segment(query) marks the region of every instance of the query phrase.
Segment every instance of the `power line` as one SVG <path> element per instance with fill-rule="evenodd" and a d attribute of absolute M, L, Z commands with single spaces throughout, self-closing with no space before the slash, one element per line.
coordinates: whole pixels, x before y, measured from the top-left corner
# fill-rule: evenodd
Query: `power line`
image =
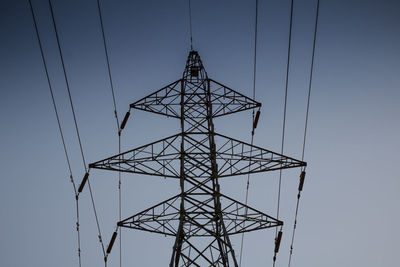
<path fill-rule="evenodd" d="M 191 0 L 187 1 L 189 2 L 189 17 L 190 33 L 190 45 L 192 51 L 193 49 L 193 45 L 192 30 L 192 15 L 191 4 Z"/>
<path fill-rule="evenodd" d="M 290 13 L 289 33 L 288 40 L 288 51 L 287 55 L 286 74 L 285 94 L 284 99 L 284 109 L 282 129 L 281 148 L 281 153 L 282 155 L 284 150 L 285 134 L 286 123 L 287 103 L 288 88 L 289 80 L 290 61 L 291 49 L 292 30 L 293 24 L 293 0 L 291 0 Z M 278 192 L 277 203 L 277 218 L 279 221 L 280 203 L 281 194 L 282 174 L 282 169 L 280 169 L 279 176 Z M 273 266 L 275 266 L 277 250 L 277 248 L 275 248 L 275 250 L 273 260 Z M 275 240 L 277 240 L 278 236 L 278 229 L 276 228 L 275 236 Z"/>
<path fill-rule="evenodd" d="M 54 15 L 53 8 L 51 2 L 51 0 L 49 0 L 49 3 L 51 14 L 53 25 L 55 32 L 58 48 L 59 54 L 61 61 L 64 76 L 66 84 L 66 87 L 68 92 L 69 100 L 72 112 L 75 126 L 76 133 L 78 138 L 82 160 L 84 167 L 84 168 L 87 173 L 87 169 L 86 162 L 83 150 L 78 126 L 74 107 L 72 100 L 72 98 L 69 84 L 67 76 L 66 69 L 63 56 L 61 47 L 57 28 Z"/>
<path fill-rule="evenodd" d="M 85 172 L 88 174 L 88 170 L 87 168 L 84 154 L 78 126 L 75 112 L 71 94 L 67 75 L 63 56 L 61 47 L 60 40 L 57 28 L 54 14 L 53 7 L 50 0 L 49 1 L 49 5 L 54 29 L 56 37 L 59 54 L 60 57 L 67 89 L 68 93 L 69 99 L 74 121 L 76 133 L 78 138 L 79 144 L 80 149 Z M 106 256 L 100 228 L 98 216 L 96 211 L 94 199 L 93 194 L 89 180 L 87 180 L 88 185 L 92 204 L 96 221 L 98 232 L 99 242 L 100 242 L 105 261 L 106 265 Z"/>
<path fill-rule="evenodd" d="M 313 41 L 312 58 L 310 70 L 309 86 L 308 91 L 307 104 L 306 115 L 305 124 L 304 135 L 302 153 L 302 162 L 304 159 L 306 141 L 306 137 L 308 124 L 309 111 L 310 101 L 312 82 L 314 65 L 315 52 L 318 24 L 319 10 L 320 0 L 317 0 L 316 15 L 315 21 L 314 36 Z"/>
<path fill-rule="evenodd" d="M 115 92 L 112 77 L 107 44 L 105 36 L 104 27 L 101 9 L 100 0 L 97 0 L 97 4 L 100 22 L 103 41 L 104 49 L 105 54 L 106 58 L 108 74 L 114 109 L 114 112 L 116 121 L 118 137 L 118 153 L 121 154 L 121 132 L 118 115 L 116 103 Z M 122 187 L 121 178 L 121 172 L 118 172 L 118 194 L 119 216 L 119 222 L 122 218 L 122 202 L 121 185 Z M 119 253 L 120 267 L 122 266 L 122 237 L 121 228 L 119 228 Z"/>
<path fill-rule="evenodd" d="M 239 267 L 241 266 L 243 253 L 244 243 L 244 234 L 246 233 L 242 233 L 241 239 L 240 254 L 239 263 Z M 250 172 L 247 176 L 246 190 L 245 201 L 245 205 L 247 206 L 248 202 L 248 195 L 250 183 Z M 252 130 L 251 141 L 251 146 L 253 146 L 254 136 L 254 131 L 253 131 Z M 247 216 L 248 210 L 248 209 L 246 206 L 245 211 L 245 216 Z M 250 158 L 252 157 L 252 153 L 253 151 L 251 147 L 250 154 Z M 249 170 L 252 163 L 250 159 L 249 164 Z M 253 129 L 254 130 L 254 127 Z"/>
<path fill-rule="evenodd" d="M 310 100 L 312 84 L 314 65 L 315 52 L 317 32 L 318 27 L 319 7 L 321 1 L 317 0 L 316 8 L 316 12 L 314 32 L 313 41 L 312 56 L 310 70 L 309 84 L 308 89 L 307 104 L 305 120 L 304 135 L 302 151 L 302 162 L 304 159 L 307 132 L 309 114 Z M 291 240 L 289 259 L 288 266 L 289 267 L 291 266 L 291 262 L 293 251 L 293 247 L 296 230 L 299 205 L 301 194 L 305 176 L 305 167 L 302 167 L 302 172 L 300 178 L 299 191 L 297 196 L 297 200 L 296 207 L 294 223 Z"/>
<path fill-rule="evenodd" d="M 289 39 L 288 52 L 286 68 L 286 83 L 285 87 L 284 104 L 283 122 L 282 127 L 281 148 L 281 153 L 282 155 L 284 150 L 285 136 L 286 121 L 287 105 L 288 85 L 289 78 L 290 60 L 291 45 L 292 27 L 293 6 L 293 0 L 291 0 L 290 24 L 289 35 Z M 282 178 L 282 171 L 280 171 L 279 180 L 278 198 L 277 219 L 279 219 L 280 203 L 281 182 Z"/>
<path fill-rule="evenodd" d="M 110 62 L 109 60 L 108 49 L 105 36 L 103 21 L 102 16 L 101 8 L 100 4 L 100 0 L 97 0 L 97 4 L 101 29 L 103 42 L 106 59 L 108 74 L 109 80 L 112 96 L 114 109 L 114 113 L 116 120 L 117 129 L 119 130 L 119 121 L 116 104 L 115 92 L 112 78 L 111 71 Z"/>
<path fill-rule="evenodd" d="M 258 24 L 258 0 L 256 0 L 255 16 L 255 20 L 254 41 L 254 55 L 253 76 L 253 100 L 255 100 L 256 90 L 256 69 L 257 63 L 256 58 L 257 60 L 257 46 Z M 251 135 L 251 148 L 253 145 L 255 128 L 257 127 L 254 115 L 254 108 L 252 112 L 252 117 L 253 125 Z M 248 201 L 248 197 L 250 182 L 250 174 L 249 172 L 247 179 L 246 190 L 245 200 L 245 204 L 247 207 Z M 241 240 L 240 253 L 239 262 L 239 266 L 241 266 L 243 253 L 244 239 L 244 233 L 242 233 Z M 245 212 L 246 216 L 247 216 L 248 209 L 246 207 Z M 252 148 L 250 151 L 250 159 L 251 159 L 252 153 Z M 251 160 L 249 162 L 249 170 L 251 165 Z M 260 111 L 258 109 L 258 117 Z"/>
<path fill-rule="evenodd" d="M 256 0 L 255 20 L 254 41 L 254 56 L 253 75 L 253 100 L 255 99 L 256 95 L 256 75 L 257 57 L 257 45 L 258 27 L 258 0 Z"/>
<path fill-rule="evenodd" d="M 79 226 L 80 228 L 79 211 L 79 200 L 77 192 L 76 185 L 74 180 L 71 166 L 65 141 L 58 112 L 52 87 L 48 71 L 47 65 L 44 54 L 42 43 L 40 37 L 36 20 L 36 16 L 35 16 L 31 0 L 28 0 L 33 20 L 35 30 L 41 54 L 41 56 L 50 92 L 54 110 L 56 117 L 59 131 L 67 163 L 70 175 L 70 179 L 74 189 L 76 206 L 76 224 L 77 234 L 78 252 L 78 256 L 79 266 L 82 267 L 81 258 L 81 250 L 80 233 Z"/>
<path fill-rule="evenodd" d="M 119 195 L 118 199 L 119 205 L 119 221 L 123 220 L 122 219 L 122 194 L 121 190 L 122 185 L 121 178 L 121 172 L 118 172 L 118 189 Z M 122 267 L 122 231 L 120 227 L 119 230 L 119 246 L 120 250 L 119 251 L 120 263 L 120 267 Z M 118 153 L 121 154 L 121 137 L 119 133 L 118 138 Z M 119 159 L 121 160 L 121 156 Z"/>

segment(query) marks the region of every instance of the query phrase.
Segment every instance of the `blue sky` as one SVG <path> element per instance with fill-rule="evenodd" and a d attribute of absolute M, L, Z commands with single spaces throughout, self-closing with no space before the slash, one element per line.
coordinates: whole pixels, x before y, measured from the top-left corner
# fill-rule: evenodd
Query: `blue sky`
<path fill-rule="evenodd" d="M 308 140 L 305 159 L 309 164 L 301 204 L 292 266 L 398 266 L 400 182 L 397 167 L 399 148 L 400 53 L 400 4 L 396 1 L 385 0 L 345 1 L 321 0 L 319 29 L 317 43 Z M 0 5 L 0 101 L 2 184 L 0 188 L 0 254 L 4 266 L 77 266 L 74 198 L 40 54 L 27 1 L 1 0 Z M 103 16 L 119 113 L 122 117 L 132 102 L 181 77 L 189 47 L 189 33 L 187 1 L 127 1 L 102 1 Z M 117 137 L 97 10 L 96 1 L 68 1 L 54 0 L 54 5 L 65 61 L 87 161 L 93 162 L 117 153 Z M 192 0 L 194 49 L 198 50 L 210 77 L 250 97 L 252 92 L 254 29 L 254 1 L 206 1 Z M 256 94 L 257 101 L 263 104 L 261 116 L 255 137 L 255 144 L 279 152 L 282 119 L 290 1 L 260 1 Z M 292 52 L 288 98 L 288 110 L 285 154 L 300 159 L 316 0 L 295 1 Z M 72 161 L 73 173 L 78 184 L 84 173 L 78 147 L 47 1 L 33 0 L 63 128 Z M 123 260 L 125 266 L 166 266 L 172 250 L 173 239 L 126 229 L 123 233 Z M 178 182 L 136 175 L 123 175 L 123 217 L 127 217 L 178 192 Z M 135 110 L 124 133 L 122 146 L 125 150 L 179 132 L 178 122 Z M 105 243 L 109 241 L 118 217 L 117 174 L 96 170 L 90 173 Z M 82 266 L 101 266 L 102 260 L 88 191 L 81 196 Z M 290 232 L 293 222 L 299 171 L 291 170 L 283 173 L 282 218 L 285 222 L 283 243 L 278 258 L 277 266 L 287 266 Z M 243 266 L 272 266 L 274 232 L 272 229 L 246 235 Z M 252 175 L 249 204 L 269 214 L 275 215 L 278 173 Z M 250 139 L 251 114 L 247 112 L 216 120 L 216 131 L 245 141 Z M 237 177 L 222 182 L 222 192 L 244 201 L 246 177 Z M 119 266 L 118 247 L 114 247 L 109 266 Z M 240 239 L 233 238 L 234 246 L 239 251 Z"/>

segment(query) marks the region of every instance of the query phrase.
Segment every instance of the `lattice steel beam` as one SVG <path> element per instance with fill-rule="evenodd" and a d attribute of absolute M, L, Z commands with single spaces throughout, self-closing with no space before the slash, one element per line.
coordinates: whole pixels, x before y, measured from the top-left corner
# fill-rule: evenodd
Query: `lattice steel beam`
<path fill-rule="evenodd" d="M 179 194 L 130 217 L 125 219 L 118 223 L 119 226 L 166 235 L 177 236 L 177 230 L 180 218 L 180 205 L 179 200 L 182 196 Z M 220 196 L 223 207 L 221 211 L 229 235 L 253 231 L 278 226 L 284 223 L 262 212 L 221 194 Z M 213 236 L 213 230 L 214 228 L 213 221 L 215 214 L 212 203 L 213 199 L 207 194 L 203 194 L 204 199 L 199 198 L 200 194 L 189 194 L 185 197 L 189 204 L 185 209 L 185 218 L 189 223 L 184 226 L 186 234 L 192 236 Z"/>
<path fill-rule="evenodd" d="M 94 168 L 141 174 L 173 178 L 180 178 L 180 158 L 181 154 L 180 147 L 182 138 L 182 134 L 177 134 L 152 143 L 121 153 L 100 161 L 90 164 L 90 168 Z M 216 153 L 216 159 L 218 167 L 218 178 L 254 173 L 264 172 L 297 167 L 305 166 L 306 163 L 284 155 L 274 152 L 219 134 L 215 133 Z M 211 173 L 209 168 L 210 161 L 207 142 L 209 140 L 199 133 L 185 134 L 186 145 L 185 148 L 185 156 L 189 159 L 185 161 L 186 175 L 190 177 L 205 178 L 209 177 Z"/>
<path fill-rule="evenodd" d="M 180 79 L 133 103 L 129 105 L 132 108 L 171 117 L 180 119 L 180 90 L 181 84 L 184 80 Z M 209 83 L 211 92 L 210 91 L 213 112 L 212 117 L 219 117 L 242 111 L 261 107 L 261 104 L 222 84 L 211 79 L 207 79 L 203 83 Z M 205 119 L 207 114 L 205 109 L 197 106 L 197 104 L 203 102 L 206 96 L 206 93 L 201 91 L 197 85 L 193 82 L 187 80 L 186 84 L 187 88 L 190 88 L 190 92 L 186 92 L 188 99 L 185 103 L 186 108 L 185 113 L 185 118 L 201 118 Z"/>

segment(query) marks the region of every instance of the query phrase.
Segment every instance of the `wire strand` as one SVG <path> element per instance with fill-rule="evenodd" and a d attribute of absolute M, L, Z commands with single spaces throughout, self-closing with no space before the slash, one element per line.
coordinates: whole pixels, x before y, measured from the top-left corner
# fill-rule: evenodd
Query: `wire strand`
<path fill-rule="evenodd" d="M 75 196 L 76 208 L 76 226 L 77 232 L 78 254 L 78 258 L 79 266 L 82 267 L 81 254 L 81 249 L 80 232 L 79 228 L 80 224 L 79 215 L 79 204 L 77 191 L 75 182 L 74 182 L 72 170 L 67 149 L 62 128 L 54 95 L 48 71 L 47 64 L 45 59 L 44 52 L 42 44 L 39 33 L 35 14 L 33 8 L 31 0 L 28 0 L 33 20 L 35 30 L 41 54 L 41 56 L 49 88 L 51 96 L 53 107 L 56 117 L 59 131 L 64 151 L 67 163 L 70 176 L 71 183 L 72 183 Z"/>
<path fill-rule="evenodd" d="M 104 27 L 101 9 L 100 2 L 100 0 L 97 0 L 97 4 L 99 16 L 100 23 L 102 35 L 103 42 L 106 59 L 108 74 L 109 81 L 111 90 L 113 103 L 114 109 L 114 113 L 116 120 L 116 124 L 118 131 L 119 129 L 119 120 L 117 111 L 115 93 L 111 71 L 110 63 L 109 59 L 108 50 L 107 44 L 105 36 Z"/>
<path fill-rule="evenodd" d="M 289 39 L 288 52 L 286 68 L 286 83 L 285 88 L 283 118 L 282 128 L 281 145 L 281 153 L 282 155 L 284 150 L 285 136 L 286 123 L 287 105 L 287 98 L 288 92 L 289 76 L 290 64 L 291 44 L 292 28 L 293 6 L 293 0 L 291 0 L 290 24 L 289 35 Z M 282 169 L 280 169 L 279 179 L 278 200 L 277 215 L 277 219 L 279 219 L 280 203 L 281 184 L 282 176 Z"/>
<path fill-rule="evenodd" d="M 290 251 L 289 255 L 288 266 L 289 267 L 291 266 L 291 262 L 293 251 L 293 247 L 295 235 L 297 224 L 297 220 L 299 205 L 300 195 L 300 191 L 297 198 L 297 199 L 295 215 L 294 225 L 293 227 L 291 239 Z"/>
<path fill-rule="evenodd" d="M 245 215 L 247 218 L 248 211 L 248 207 L 247 209 L 249 191 L 250 183 L 250 172 L 247 176 L 246 192 L 245 199 L 245 204 L 246 206 L 245 211 Z M 240 254 L 239 263 L 239 267 L 241 266 L 242 262 L 243 251 L 244 245 L 244 239 L 245 233 L 242 233 L 241 238 Z M 249 163 L 249 168 L 248 166 L 249 170 L 252 162 L 251 160 L 253 149 L 252 149 L 254 137 L 254 132 L 252 132 L 251 141 L 251 146 L 249 158 L 250 158 Z M 245 225 L 245 220 L 243 223 L 244 227 Z"/>
<path fill-rule="evenodd" d="M 308 92 L 307 100 L 306 117 L 305 122 L 304 135 L 302 153 L 302 162 L 304 159 L 305 149 L 307 133 L 308 121 L 309 116 L 310 98 L 311 94 L 312 82 L 314 67 L 315 50 L 316 44 L 317 32 L 318 28 L 319 8 L 320 4 L 320 0 L 317 0 L 316 15 L 315 22 L 314 35 L 312 53 L 312 57 L 310 71 L 309 85 Z"/>
<path fill-rule="evenodd" d="M 191 0 L 187 1 L 189 2 L 189 18 L 190 34 L 190 45 L 192 51 L 193 49 L 193 45 L 192 30 L 192 13 L 191 4 Z"/>
<path fill-rule="evenodd" d="M 116 102 L 114 85 L 113 82 L 111 71 L 109 56 L 108 52 L 108 48 L 105 35 L 103 20 L 100 2 L 100 0 L 97 0 L 97 4 L 102 36 L 104 49 L 106 60 L 109 80 L 113 103 L 114 111 L 116 121 L 118 140 L 118 154 L 122 153 L 121 152 L 121 133 Z M 121 179 L 121 172 L 118 172 L 118 196 L 119 222 L 122 218 L 122 203 L 121 198 L 122 200 L 121 184 L 122 186 Z M 122 267 L 122 237 L 121 228 L 119 228 L 119 263 L 120 267 Z"/>
<path fill-rule="evenodd" d="M 320 2 L 321 1 L 317 0 L 316 9 L 315 23 L 313 40 L 312 55 L 310 70 L 309 84 L 308 88 L 307 105 L 305 119 L 304 136 L 302 150 L 302 161 L 304 161 L 305 148 L 306 142 L 308 123 L 309 114 L 310 100 L 312 84 L 312 82 L 314 67 L 315 51 L 317 34 L 319 13 Z M 299 205 L 301 194 L 300 189 L 297 196 L 296 210 L 295 213 L 294 223 L 291 240 L 290 251 L 289 256 L 288 267 L 290 267 L 293 253 L 293 248 L 296 230 L 297 224 L 297 219 L 298 215 Z M 304 171 L 306 167 L 302 167 L 302 171 Z"/>
<path fill-rule="evenodd" d="M 255 23 L 254 28 L 255 26 L 254 35 L 254 55 L 253 76 L 253 100 L 255 100 L 256 92 L 256 72 L 257 60 L 256 62 L 257 56 L 257 46 L 258 24 L 258 0 L 256 0 L 255 15 Z M 245 214 L 247 217 L 248 210 L 247 206 L 248 202 L 249 189 L 250 185 L 250 172 L 249 172 L 247 176 L 246 192 L 245 199 L 245 206 L 246 204 Z M 252 126 L 253 124 L 251 135 L 251 148 L 250 153 L 249 170 L 250 170 L 252 153 L 252 149 L 253 145 L 255 129 L 254 128 L 254 109 L 252 112 Z M 241 240 L 240 252 L 239 263 L 239 267 L 241 266 L 242 262 L 244 243 L 244 233 L 242 233 Z"/>
<path fill-rule="evenodd" d="M 119 200 L 119 221 L 123 220 L 122 219 L 122 198 L 121 185 L 122 187 L 121 178 L 121 172 L 118 172 L 118 182 Z M 120 249 L 119 251 L 120 263 L 120 267 L 122 267 L 122 227 L 119 227 L 119 245 Z M 121 154 L 121 137 L 122 136 L 118 135 L 118 153 Z M 119 156 L 119 162 L 121 162 L 121 156 Z"/>
<path fill-rule="evenodd" d="M 256 75 L 257 57 L 257 45 L 258 27 L 258 0 L 256 0 L 255 20 L 254 41 L 254 56 L 253 75 L 253 100 L 255 100 L 256 94 Z"/>
<path fill-rule="evenodd" d="M 286 124 L 287 102 L 288 89 L 289 79 L 290 64 L 291 46 L 292 33 L 293 23 L 293 0 L 291 0 L 290 11 L 290 20 L 289 27 L 288 46 L 287 59 L 286 68 L 286 81 L 285 86 L 284 105 L 282 129 L 281 146 L 281 153 L 282 155 L 284 151 L 285 135 Z M 281 189 L 282 183 L 282 168 L 281 169 L 280 167 L 279 174 L 278 192 L 277 201 L 277 220 L 279 220 L 280 210 Z M 276 252 L 274 252 L 274 255 L 273 266 L 275 266 L 276 258 Z M 276 228 L 275 234 L 275 238 L 277 238 L 278 232 L 278 228 Z"/>
<path fill-rule="evenodd" d="M 60 41 L 56 24 L 54 14 L 53 8 L 51 2 L 51 0 L 49 0 L 49 4 L 51 13 L 52 20 L 55 32 L 58 48 L 59 54 L 61 61 L 64 77 L 66 83 L 66 87 L 68 92 L 69 100 L 73 116 L 75 127 L 76 132 L 78 139 L 82 159 L 85 171 L 87 171 L 86 161 L 85 158 L 84 154 L 81 140 L 78 126 L 74 107 L 72 100 L 72 98 L 69 84 L 67 76 L 65 64 L 62 52 Z"/>
<path fill-rule="evenodd" d="M 74 120 L 75 128 L 79 143 L 79 145 L 85 172 L 88 172 L 85 159 L 83 148 L 79 132 L 76 116 L 69 85 L 68 78 L 65 65 L 61 47 L 60 40 L 56 24 L 53 7 L 51 1 L 49 0 L 49 5 L 51 13 L 52 20 L 55 33 L 58 47 L 59 55 L 60 57 L 67 89 L 71 108 Z M 87 181 L 89 189 L 92 205 L 94 212 L 96 222 L 99 236 L 98 235 L 99 239 L 104 257 L 106 257 L 104 246 L 102 239 L 101 231 L 96 209 L 92 190 L 91 185 L 89 179 Z M 105 263 L 106 266 L 106 260 Z"/>

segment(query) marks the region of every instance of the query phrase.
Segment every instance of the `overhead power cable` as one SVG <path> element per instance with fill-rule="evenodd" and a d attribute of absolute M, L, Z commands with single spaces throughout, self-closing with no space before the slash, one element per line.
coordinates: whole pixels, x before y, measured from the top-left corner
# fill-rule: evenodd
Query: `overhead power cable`
<path fill-rule="evenodd" d="M 257 45 L 258 27 L 258 0 L 256 0 L 255 20 L 254 39 L 254 48 L 253 73 L 253 100 L 255 100 L 256 94 L 256 75 L 257 57 Z"/>
<path fill-rule="evenodd" d="M 69 84 L 65 65 L 61 47 L 60 40 L 56 24 L 53 7 L 51 1 L 49 0 L 49 5 L 54 29 L 56 37 L 59 54 L 61 61 L 66 87 L 68 92 L 69 100 L 73 116 L 75 127 L 76 133 L 78 138 L 80 150 L 84 167 L 85 172 L 85 176 L 87 180 L 88 185 L 92 204 L 97 225 L 99 242 L 100 242 L 105 261 L 106 266 L 106 255 L 102 238 L 99 221 L 97 213 L 95 206 L 94 198 L 92 190 L 88 176 L 88 171 L 86 163 L 83 149 L 78 127 L 77 120 L 73 103 Z"/>
<path fill-rule="evenodd" d="M 75 127 L 76 132 L 78 139 L 80 149 L 83 165 L 85 172 L 87 172 L 87 167 L 85 158 L 84 154 L 81 140 L 78 126 L 74 107 L 71 94 L 68 78 L 67 76 L 65 64 L 62 52 L 60 41 L 56 24 L 53 9 L 51 2 L 51 0 L 49 0 L 49 3 L 51 14 L 53 25 L 55 32 L 58 48 L 59 54 L 61 61 L 64 77 L 68 94 L 71 108 L 73 116 Z"/>
<path fill-rule="evenodd" d="M 122 125 L 120 129 L 120 125 L 116 103 L 115 93 L 112 76 L 110 64 L 107 44 L 105 34 L 102 14 L 101 9 L 100 0 L 97 0 L 97 4 L 98 10 L 101 29 L 104 48 L 105 55 L 106 59 L 108 74 L 114 109 L 114 113 L 116 121 L 118 140 L 118 154 L 121 154 L 121 141 Z M 121 172 L 118 172 L 118 190 L 119 222 L 122 218 L 122 196 L 121 189 L 122 185 L 121 180 Z M 121 228 L 119 228 L 119 257 L 120 267 L 122 266 L 122 239 Z M 127 123 L 125 118 L 123 126 Z M 116 235 L 113 235 L 114 239 L 113 243 L 114 243 Z M 107 249 L 107 254 L 109 253 Z"/>
<path fill-rule="evenodd" d="M 193 49 L 193 45 L 192 30 L 192 13 L 191 4 L 191 0 L 188 0 L 189 6 L 189 18 L 190 34 L 190 47 L 192 51 Z"/>
<path fill-rule="evenodd" d="M 57 121 L 59 131 L 67 163 L 69 171 L 71 183 L 72 183 L 75 196 L 76 210 L 76 222 L 78 253 L 78 258 L 79 266 L 82 267 L 81 254 L 80 230 L 79 209 L 79 200 L 75 182 L 73 176 L 72 170 L 66 145 L 62 128 L 54 95 L 53 90 L 48 71 L 47 64 L 45 58 L 42 44 L 39 33 L 35 14 L 33 8 L 31 0 L 28 0 L 33 20 L 35 30 L 41 54 L 41 56 L 49 88 L 51 96 L 53 106 Z"/>
<path fill-rule="evenodd" d="M 302 162 L 304 159 L 305 151 L 306 139 L 307 135 L 308 119 L 309 115 L 310 99 L 311 94 L 312 82 L 314 67 L 315 50 L 316 46 L 316 40 L 317 36 L 318 24 L 319 12 L 320 0 L 317 0 L 316 15 L 315 20 L 314 35 L 313 40 L 312 57 L 310 69 L 310 73 L 308 91 L 307 103 L 306 114 L 305 123 L 304 134 L 302 152 Z"/>
<path fill-rule="evenodd" d="M 291 46 L 292 33 L 293 23 L 293 0 L 291 0 L 290 9 L 290 19 L 289 26 L 288 45 L 287 60 L 286 67 L 286 78 L 285 89 L 284 100 L 283 121 L 282 126 L 281 149 L 281 155 L 284 151 L 285 135 L 286 122 L 287 104 L 288 89 L 289 79 L 290 64 Z M 277 201 L 277 214 L 276 216 L 279 221 L 281 191 L 282 177 L 282 169 L 280 169 L 279 174 L 278 192 Z M 276 227 L 275 238 L 275 249 L 273 259 L 273 266 L 275 266 L 276 258 L 277 254 L 279 250 L 279 246 L 277 247 L 279 236 L 278 230 Z M 282 226 L 281 229 L 282 231 Z"/>
<path fill-rule="evenodd" d="M 314 67 L 315 50 L 318 26 L 319 10 L 320 2 L 321 1 L 317 0 L 316 7 L 316 11 L 314 31 L 313 42 L 312 53 L 309 82 L 308 89 L 307 103 L 305 119 L 304 136 L 303 141 L 302 152 L 302 156 L 301 160 L 304 161 L 305 150 L 307 133 L 309 113 L 310 101 L 312 82 Z M 300 177 L 300 181 L 298 191 L 294 223 L 291 240 L 289 259 L 288 266 L 289 267 L 291 266 L 291 262 L 293 251 L 293 247 L 296 230 L 299 205 L 301 194 L 303 187 L 305 176 L 305 167 L 302 167 L 302 171 Z"/>
<path fill-rule="evenodd" d="M 100 23 L 102 35 L 103 42 L 105 55 L 106 57 L 106 61 L 110 86 L 112 97 L 114 109 L 114 113 L 116 120 L 117 129 L 119 130 L 119 120 L 117 111 L 115 93 L 112 76 L 111 74 L 111 70 L 108 52 L 107 42 L 106 41 L 104 29 L 103 21 L 100 3 L 100 0 L 97 0 L 97 4 L 99 16 Z"/>
<path fill-rule="evenodd" d="M 254 54 L 253 77 L 253 93 L 252 97 L 254 101 L 255 100 L 256 92 L 256 72 L 257 60 L 256 62 L 257 56 L 257 46 L 258 24 L 258 0 L 256 0 L 255 6 L 255 21 L 254 28 L 255 26 L 254 33 Z M 254 113 L 254 109 L 253 108 L 252 115 L 252 119 L 251 144 L 250 156 L 249 167 L 249 171 L 250 169 L 251 164 L 253 141 L 254 143 L 254 137 L 255 129 L 256 129 L 260 114 L 260 110 L 257 111 L 257 115 L 255 117 Z M 247 208 L 250 183 L 250 170 L 249 173 L 247 176 L 246 192 L 245 199 L 245 206 L 246 204 L 245 214 L 247 217 L 248 208 Z M 244 233 L 242 233 L 241 240 L 240 252 L 239 263 L 239 267 L 241 266 L 242 262 L 244 243 Z"/>

